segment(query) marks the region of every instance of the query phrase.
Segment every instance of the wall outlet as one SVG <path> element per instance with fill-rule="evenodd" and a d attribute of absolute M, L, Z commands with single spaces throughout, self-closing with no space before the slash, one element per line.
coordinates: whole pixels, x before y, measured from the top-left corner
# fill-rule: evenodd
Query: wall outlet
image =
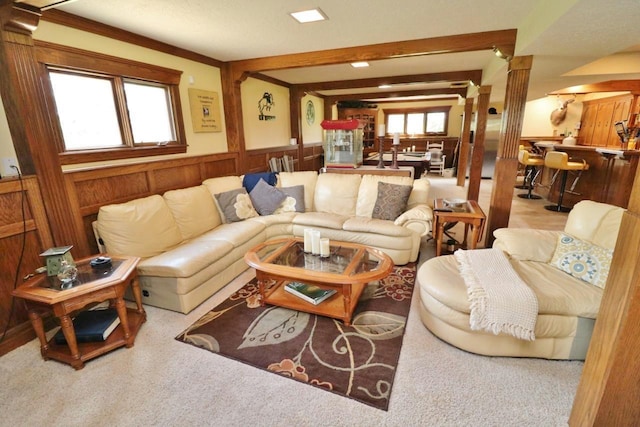
<path fill-rule="evenodd" d="M 18 170 L 14 169 L 15 168 L 11 166 L 16 166 L 14 167 L 19 168 L 18 163 L 16 158 L 8 157 L 3 157 L 1 160 L 2 172 L 2 176 L 17 176 L 18 174 Z"/>

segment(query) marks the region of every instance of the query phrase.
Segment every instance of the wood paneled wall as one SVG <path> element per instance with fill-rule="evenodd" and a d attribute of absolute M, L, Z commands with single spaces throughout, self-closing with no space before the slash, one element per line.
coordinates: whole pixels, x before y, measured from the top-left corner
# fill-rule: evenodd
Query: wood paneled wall
<path fill-rule="evenodd" d="M 35 337 L 23 304 L 20 300 L 14 300 L 11 295 L 12 289 L 23 282 L 23 278 L 43 264 L 39 255 L 43 249 L 53 246 L 53 241 L 42 199 L 36 178 L 30 175 L 22 179 L 4 178 L 0 182 L 0 255 L 0 314 L 0 338 L 6 328 L 7 332 L 4 340 L 0 342 L 0 356 Z"/>

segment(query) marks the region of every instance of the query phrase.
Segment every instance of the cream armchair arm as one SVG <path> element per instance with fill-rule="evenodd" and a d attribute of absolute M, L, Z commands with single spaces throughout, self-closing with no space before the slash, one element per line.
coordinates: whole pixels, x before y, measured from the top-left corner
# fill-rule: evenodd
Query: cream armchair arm
<path fill-rule="evenodd" d="M 549 262 L 553 256 L 557 243 L 558 236 L 560 235 L 561 231 L 531 229 L 519 228 L 502 228 L 494 231 L 494 237 L 496 238 L 492 247 L 501 249 L 513 258 L 523 261 L 528 261 Z"/>
<path fill-rule="evenodd" d="M 426 235 L 431 232 L 433 219 L 433 213 L 431 208 L 427 205 L 422 204 L 414 207 L 400 215 L 394 222 L 394 224 L 404 226 L 417 232 L 421 237 Z"/>

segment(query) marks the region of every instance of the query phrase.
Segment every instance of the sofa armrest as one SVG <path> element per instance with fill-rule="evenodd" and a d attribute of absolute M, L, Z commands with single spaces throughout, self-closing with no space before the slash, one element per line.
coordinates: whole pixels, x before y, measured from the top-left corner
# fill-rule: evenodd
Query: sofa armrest
<path fill-rule="evenodd" d="M 394 224 L 406 227 L 415 231 L 422 237 L 431 232 L 433 219 L 433 213 L 432 208 L 425 204 L 421 204 L 410 209 L 399 216 L 394 222 Z"/>
<path fill-rule="evenodd" d="M 501 249 L 514 259 L 525 261 L 549 262 L 553 256 L 557 243 L 558 237 L 562 231 L 518 228 L 502 228 L 494 231 L 494 237 L 496 238 L 492 247 Z"/>

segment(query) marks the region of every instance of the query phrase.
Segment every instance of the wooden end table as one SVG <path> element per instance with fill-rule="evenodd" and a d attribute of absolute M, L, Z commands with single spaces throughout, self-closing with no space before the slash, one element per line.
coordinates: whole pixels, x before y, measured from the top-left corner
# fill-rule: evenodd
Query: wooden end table
<path fill-rule="evenodd" d="M 446 223 L 461 222 L 465 224 L 463 242 L 465 247 L 469 249 L 475 249 L 480 238 L 486 218 L 484 213 L 476 201 L 471 200 L 467 200 L 466 203 L 459 207 L 452 207 L 446 204 L 444 199 L 435 199 L 433 212 L 434 216 L 434 224 L 433 228 L 435 233 L 436 247 L 436 256 L 441 256 L 444 228 Z M 468 228 L 471 228 L 471 238 L 468 243 Z"/>
<path fill-rule="evenodd" d="M 324 258 L 304 252 L 302 238 L 285 238 L 266 242 L 255 247 L 245 254 L 245 260 L 250 266 L 255 268 L 261 297 L 261 305 L 265 303 L 339 319 L 349 326 L 359 298 L 368 283 L 388 276 L 394 265 L 390 257 L 378 249 L 359 244 L 331 241 L 331 256 Z M 336 289 L 336 294 L 316 306 L 285 291 L 284 286 L 291 281 L 298 281 L 328 289 Z"/>
<path fill-rule="evenodd" d="M 69 288 L 65 288 L 55 276 L 47 276 L 45 272 L 32 278 L 13 291 L 13 295 L 25 301 L 29 317 L 41 345 L 41 353 L 44 360 L 53 359 L 69 364 L 77 370 L 82 369 L 86 361 L 123 346 L 132 347 L 139 328 L 146 320 L 146 314 L 143 308 L 136 267 L 140 259 L 136 257 L 117 257 L 113 256 L 111 268 L 93 269 L 89 263 L 94 256 L 76 261 L 78 276 Z M 77 343 L 71 316 L 91 303 L 100 303 L 108 300 L 117 311 L 121 324 L 102 342 Z M 52 312 L 59 320 L 67 344 L 56 344 L 53 338 L 47 341 L 43 325 L 42 314 Z M 137 305 L 136 309 L 127 308 L 124 301 L 124 293 L 130 285 Z"/>

